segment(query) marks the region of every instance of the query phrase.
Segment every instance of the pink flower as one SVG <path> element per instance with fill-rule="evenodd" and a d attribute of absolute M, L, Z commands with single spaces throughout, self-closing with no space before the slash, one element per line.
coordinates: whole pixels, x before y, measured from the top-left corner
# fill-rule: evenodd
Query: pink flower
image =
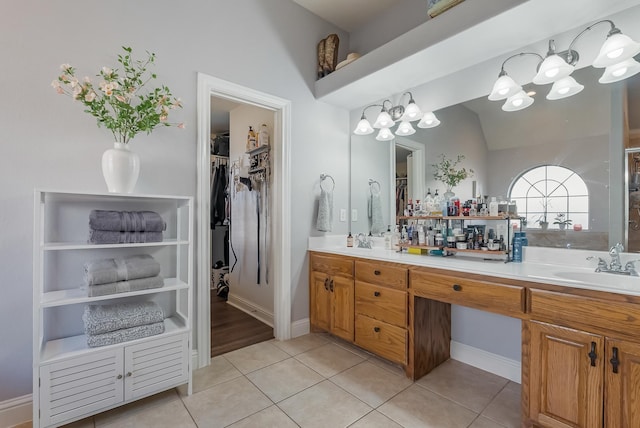
<path fill-rule="evenodd" d="M 88 102 L 92 102 L 96 97 L 96 96 L 95 92 L 91 91 L 92 92 L 88 92 L 85 96 L 85 101 Z"/>
<path fill-rule="evenodd" d="M 65 63 L 60 66 L 60 69 L 64 71 L 66 73 L 71 71 L 72 67 L 71 65 Z"/>
<path fill-rule="evenodd" d="M 91 81 L 89 77 L 87 76 L 84 77 L 84 82 L 87 83 L 91 83 Z"/>
<path fill-rule="evenodd" d="M 64 94 L 64 91 L 62 87 L 59 86 L 56 88 L 56 92 L 59 94 Z"/>
<path fill-rule="evenodd" d="M 53 80 L 51 84 L 52 87 L 56 89 L 60 88 L 60 86 L 61 86 L 59 81 L 57 80 Z"/>
<path fill-rule="evenodd" d="M 167 115 L 161 115 L 160 117 L 160 121 L 166 121 L 167 119 Z"/>
<path fill-rule="evenodd" d="M 184 123 L 180 123 L 176 126 L 180 129 L 184 129 L 185 128 L 185 124 Z"/>
<path fill-rule="evenodd" d="M 105 66 L 103 67 L 102 68 L 102 73 L 106 76 L 110 76 L 113 72 L 114 71 L 110 68 Z"/>
<path fill-rule="evenodd" d="M 115 98 L 119 101 L 124 103 L 125 101 L 126 103 L 126 98 L 124 96 L 120 95 L 116 95 Z"/>

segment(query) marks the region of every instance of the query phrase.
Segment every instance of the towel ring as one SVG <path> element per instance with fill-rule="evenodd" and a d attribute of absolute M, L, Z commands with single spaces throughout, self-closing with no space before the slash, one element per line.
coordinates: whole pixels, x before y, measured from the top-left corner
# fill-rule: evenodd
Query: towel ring
<path fill-rule="evenodd" d="M 380 194 L 381 190 L 381 188 L 380 183 L 375 180 L 371 179 L 369 179 L 370 192 L 373 194 Z M 376 191 L 376 187 L 377 185 L 377 189 Z"/>
<path fill-rule="evenodd" d="M 327 174 L 321 174 L 320 177 L 321 182 L 320 183 L 320 188 L 326 191 L 328 190 L 322 187 L 322 184 L 326 178 L 330 179 L 333 185 L 333 187 L 329 190 L 327 191 L 333 191 L 335 188 L 335 181 L 332 176 L 331 176 Z"/>

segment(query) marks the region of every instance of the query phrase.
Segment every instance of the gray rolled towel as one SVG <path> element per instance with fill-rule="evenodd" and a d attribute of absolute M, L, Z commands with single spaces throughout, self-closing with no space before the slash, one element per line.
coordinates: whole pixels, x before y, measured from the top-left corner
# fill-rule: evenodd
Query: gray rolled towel
<path fill-rule="evenodd" d="M 89 242 L 92 244 L 113 244 L 136 243 L 159 242 L 163 241 L 163 232 L 121 232 L 115 231 L 95 230 L 91 229 L 90 232 Z"/>
<path fill-rule="evenodd" d="M 120 258 L 100 259 L 87 262 L 84 265 L 84 280 L 86 285 L 97 285 L 157 276 L 160 272 L 161 268 L 160 264 L 150 255 L 145 254 Z"/>
<path fill-rule="evenodd" d="M 86 335 L 88 347 L 97 347 L 110 345 L 130 341 L 164 333 L 164 322 L 158 322 L 156 323 L 133 327 L 95 335 Z"/>
<path fill-rule="evenodd" d="M 143 278 L 126 281 L 121 281 L 110 283 L 95 285 L 88 286 L 88 296 L 93 297 L 141 290 L 164 287 L 164 278 L 158 275 L 153 277 Z"/>
<path fill-rule="evenodd" d="M 90 213 L 89 223 L 90 229 L 97 230 L 135 232 L 161 232 L 166 229 L 166 224 L 162 218 L 157 212 L 151 211 L 126 211 L 104 210 L 92 210 Z"/>
<path fill-rule="evenodd" d="M 84 324 L 84 330 L 87 335 L 94 335 L 159 322 L 164 320 L 164 314 L 162 308 L 154 302 L 146 301 L 148 302 L 111 304 L 107 305 L 85 305 L 84 312 L 82 317 Z"/>
<path fill-rule="evenodd" d="M 318 231 L 329 232 L 332 230 L 333 214 L 333 192 L 321 188 L 321 193 L 319 199 L 316 227 Z"/>

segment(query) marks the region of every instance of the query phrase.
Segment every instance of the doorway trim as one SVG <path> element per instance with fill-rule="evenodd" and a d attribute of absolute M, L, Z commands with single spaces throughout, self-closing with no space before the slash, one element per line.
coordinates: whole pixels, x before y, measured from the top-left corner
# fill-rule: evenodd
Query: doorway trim
<path fill-rule="evenodd" d="M 210 249 L 210 234 L 201 232 L 209 230 L 210 194 L 210 100 L 212 96 L 255 106 L 274 111 L 275 117 L 272 144 L 273 229 L 271 245 L 274 263 L 273 272 L 274 296 L 274 337 L 279 340 L 285 340 L 291 338 L 291 272 L 290 195 L 291 102 L 287 100 L 254 90 L 202 73 L 197 74 L 197 145 L 196 228 L 198 232 L 196 262 L 197 288 L 195 305 L 197 314 L 196 321 L 197 367 L 209 366 L 211 357 L 210 308 L 210 282 L 211 262 L 209 253 Z"/>

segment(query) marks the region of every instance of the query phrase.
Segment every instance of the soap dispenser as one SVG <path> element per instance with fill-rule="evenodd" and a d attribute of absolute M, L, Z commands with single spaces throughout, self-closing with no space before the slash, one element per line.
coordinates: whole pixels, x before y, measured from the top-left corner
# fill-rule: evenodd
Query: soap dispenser
<path fill-rule="evenodd" d="M 384 234 L 384 241 L 385 249 L 390 250 L 392 247 L 392 242 L 391 244 L 392 238 L 392 234 L 390 229 L 390 225 L 388 225 L 388 229 L 387 230 Z"/>

